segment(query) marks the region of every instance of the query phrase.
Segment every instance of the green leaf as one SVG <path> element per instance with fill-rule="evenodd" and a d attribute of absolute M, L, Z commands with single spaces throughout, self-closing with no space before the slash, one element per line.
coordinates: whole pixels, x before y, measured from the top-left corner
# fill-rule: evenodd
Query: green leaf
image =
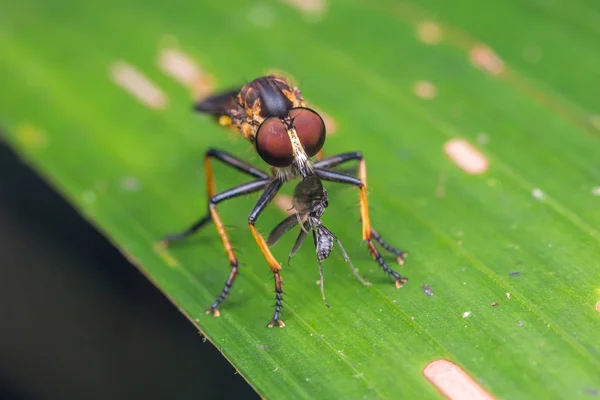
<path fill-rule="evenodd" d="M 310 13 L 278 1 L 158 2 L 127 0 L 100 2 L 37 2 L 25 0 L 3 5 L 0 20 L 0 113 L 8 142 L 137 265 L 222 352 L 259 393 L 268 398 L 441 398 L 441 394 L 422 374 L 432 360 L 447 359 L 459 366 L 495 397 L 507 398 L 585 398 L 600 392 L 600 194 L 600 128 L 597 91 L 600 33 L 600 6 L 591 0 L 490 2 L 429 0 L 420 1 L 328 1 L 326 11 Z M 220 89 L 238 85 L 277 67 L 297 78 L 307 99 L 335 120 L 338 131 L 327 139 L 326 154 L 362 150 L 367 160 L 372 223 L 387 240 L 410 251 L 406 266 L 397 268 L 411 280 L 399 291 L 373 262 L 361 240 L 357 190 L 327 183 L 331 203 L 323 220 L 340 238 L 355 265 L 374 286 L 362 287 L 337 254 L 324 262 L 329 309 L 321 302 L 315 254 L 306 245 L 284 271 L 286 329 L 266 329 L 274 300 L 272 275 L 245 225 L 256 196 L 234 200 L 219 207 L 242 264 L 242 273 L 216 319 L 203 313 L 228 276 L 228 263 L 214 227 L 208 227 L 184 244 L 161 252 L 154 246 L 162 235 L 184 228 L 207 210 L 202 152 L 216 146 L 264 167 L 247 142 L 190 109 L 199 87 L 185 87 L 160 69 L 158 53 L 170 47 L 188 55 Z M 150 108 L 116 85 L 109 75 L 118 61 L 132 65 L 155 83 L 166 97 L 154 99 L 157 108 Z M 466 140 L 484 156 L 489 166 L 483 173 L 469 174 L 444 154 L 444 143 L 457 138 Z M 222 190 L 244 181 L 235 172 L 216 165 L 217 187 Z M 262 215 L 257 225 L 264 235 L 284 216 L 273 206 Z M 284 263 L 295 236 L 290 234 L 274 247 L 275 256 Z M 424 294 L 423 284 L 429 285 L 434 296 Z"/>

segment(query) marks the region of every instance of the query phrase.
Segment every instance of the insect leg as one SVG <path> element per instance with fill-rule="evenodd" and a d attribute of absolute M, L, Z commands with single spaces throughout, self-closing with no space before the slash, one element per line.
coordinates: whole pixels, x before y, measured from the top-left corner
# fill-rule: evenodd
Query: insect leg
<path fill-rule="evenodd" d="M 239 264 L 232 247 L 224 226 L 217 211 L 217 204 L 225 200 L 258 191 L 268 185 L 271 179 L 260 179 L 258 180 L 249 182 L 238 186 L 211 197 L 209 207 L 209 213 L 216 226 L 219 236 L 220 236 L 231 266 L 231 271 L 220 294 L 206 312 L 219 316 L 218 306 L 223 302 L 229 293 L 234 281 L 238 274 L 238 268 Z"/>
<path fill-rule="evenodd" d="M 269 175 L 248 163 L 237 158 L 225 152 L 211 148 L 206 151 L 204 159 L 205 173 L 207 188 L 207 195 L 209 199 L 214 196 L 216 192 L 216 188 L 212 171 L 210 160 L 212 158 L 220 161 L 226 165 L 236 169 L 241 172 L 254 177 L 262 179 L 269 179 Z M 189 228 L 179 232 L 167 235 L 161 241 L 161 245 L 168 245 L 172 243 L 180 241 L 192 235 L 213 219 L 210 213 L 193 223 Z"/>
<path fill-rule="evenodd" d="M 345 260 L 348 264 L 352 272 L 355 276 L 363 285 L 367 286 L 371 286 L 371 283 L 364 280 L 360 275 L 357 270 L 352 263 L 340 240 L 332 233 L 329 229 L 322 225 L 322 229 L 336 241 Z"/>
<path fill-rule="evenodd" d="M 231 266 L 231 271 L 220 294 L 206 312 L 211 313 L 218 317 L 220 314 L 217 308 L 225 299 L 229 293 L 234 281 L 238 274 L 238 269 L 239 263 L 234 253 L 223 223 L 220 218 L 217 211 L 217 204 L 223 201 L 243 195 L 252 193 L 260 190 L 269 184 L 270 179 L 259 179 L 254 181 L 248 182 L 227 190 L 211 197 L 209 201 L 209 213 L 200 221 L 208 221 L 213 220 L 220 236 Z"/>
<path fill-rule="evenodd" d="M 366 164 L 363 156 L 361 152 L 349 152 L 325 158 L 314 163 L 314 168 L 332 168 L 346 162 L 355 160 L 359 160 L 359 177 L 366 187 Z M 399 249 L 393 247 L 384 241 L 378 233 L 371 226 L 371 237 L 377 241 L 385 250 L 397 256 L 398 263 L 402 265 L 407 255 L 407 253 Z M 361 188 L 361 217 L 363 216 L 362 211 L 362 205 L 363 191 Z M 363 197 L 366 199 L 366 190 Z M 363 230 L 363 240 L 365 235 L 364 229 Z M 365 227 L 363 221 L 363 228 Z"/>
<path fill-rule="evenodd" d="M 324 284 L 324 279 L 323 268 L 321 260 L 318 260 L 319 271 L 320 277 L 320 283 L 319 281 L 322 298 L 326 307 L 330 308 L 330 306 L 327 302 L 325 293 Z"/>
<path fill-rule="evenodd" d="M 259 216 L 276 195 L 282 185 L 281 181 L 275 179 L 270 182 L 252 210 L 248 218 L 249 227 L 252 234 L 274 275 L 276 297 L 274 314 L 272 320 L 268 325 L 270 329 L 276 324 L 280 327 L 285 327 L 284 323 L 280 318 L 283 299 L 282 279 L 280 273 L 281 267 L 279 263 L 272 254 L 267 243 L 262 235 L 256 230 L 255 223 Z"/>
<path fill-rule="evenodd" d="M 323 180 L 354 185 L 360 189 L 360 210 L 363 229 L 362 228 L 363 239 L 367 244 L 370 253 L 373 258 L 380 266 L 384 271 L 395 279 L 396 287 L 400 288 L 407 279 L 389 267 L 375 246 L 373 240 L 368 211 L 368 200 L 365 181 L 366 177 L 366 169 L 364 161 L 360 155 L 359 174 L 360 179 L 340 172 L 319 168 L 314 169 L 317 176 Z"/>
<path fill-rule="evenodd" d="M 207 310 L 207 313 L 213 313 L 217 318 L 220 314 L 217 308 L 225 299 L 229 293 L 234 282 L 238 274 L 238 268 L 239 264 L 231 245 L 223 224 L 218 214 L 216 206 L 220 202 L 243 195 L 252 193 L 260 190 L 269 184 L 270 179 L 260 179 L 242 184 L 212 196 L 209 201 L 209 212 L 197 223 L 189 229 L 178 235 L 183 235 L 188 232 L 192 232 L 211 220 L 215 221 L 216 227 L 231 265 L 231 271 L 220 294 Z"/>
<path fill-rule="evenodd" d="M 343 163 L 350 161 L 356 160 L 360 161 L 364 159 L 361 152 L 349 152 L 327 157 L 317 161 L 312 165 L 316 168 L 331 168 Z"/>
<path fill-rule="evenodd" d="M 397 260 L 400 265 L 404 265 L 404 260 L 407 256 L 406 252 L 403 251 L 397 248 L 393 247 L 383 240 L 376 230 L 371 226 L 371 232 L 372 238 L 376 240 L 381 246 L 383 248 L 389 252 L 397 256 Z"/>
<path fill-rule="evenodd" d="M 231 271 L 220 294 L 207 310 L 207 313 L 212 313 L 216 316 L 219 316 L 218 306 L 225 300 L 238 274 L 238 268 L 239 264 L 231 245 L 223 224 L 217 212 L 216 205 L 221 202 L 226 200 L 255 192 L 260 190 L 267 186 L 271 179 L 260 179 L 239 185 L 211 197 L 209 201 L 209 211 L 206 216 L 201 219 L 199 224 L 208 222 L 214 220 L 218 232 L 229 260 L 231 267 Z"/>

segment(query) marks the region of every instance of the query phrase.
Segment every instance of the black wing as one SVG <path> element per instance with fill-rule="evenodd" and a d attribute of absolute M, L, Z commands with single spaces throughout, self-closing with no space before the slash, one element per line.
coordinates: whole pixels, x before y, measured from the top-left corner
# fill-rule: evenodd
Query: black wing
<path fill-rule="evenodd" d="M 228 110 L 237 107 L 236 97 L 241 89 L 242 88 L 233 89 L 212 95 L 195 103 L 194 108 L 197 112 L 206 113 L 219 116 L 224 115 L 228 115 Z"/>
<path fill-rule="evenodd" d="M 302 245 L 306 237 L 307 237 L 308 231 L 311 228 L 308 221 L 305 221 L 303 225 L 303 229 L 301 229 L 299 234 L 293 247 L 288 257 L 288 265 L 290 264 L 291 258 L 295 255 Z"/>
<path fill-rule="evenodd" d="M 276 244 L 282 236 L 299 223 L 299 219 L 297 214 L 293 214 L 288 217 L 281 222 L 272 230 L 267 239 L 268 246 L 272 246 Z"/>

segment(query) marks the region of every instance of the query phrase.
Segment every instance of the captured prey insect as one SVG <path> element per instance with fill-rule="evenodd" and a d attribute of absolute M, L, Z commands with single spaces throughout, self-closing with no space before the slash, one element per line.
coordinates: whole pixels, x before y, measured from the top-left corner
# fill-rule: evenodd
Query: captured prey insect
<path fill-rule="evenodd" d="M 346 261 L 349 265 L 353 273 L 363 285 L 371 286 L 371 283 L 365 281 L 358 273 L 338 238 L 322 223 L 321 218 L 328 205 L 328 195 L 317 175 L 311 175 L 299 183 L 294 190 L 293 203 L 294 213 L 286 218 L 274 228 L 267 239 L 267 244 L 271 246 L 275 245 L 283 235 L 297 225 L 301 227 L 299 234 L 288 258 L 288 266 L 291 259 L 301 247 L 309 231 L 312 231 L 319 267 L 321 292 L 324 303 L 329 308 L 324 291 L 324 281 L 322 261 L 329 257 L 333 249 L 334 243 L 336 241 Z"/>
<path fill-rule="evenodd" d="M 264 76 L 256 79 L 239 88 L 210 96 L 196 103 L 195 110 L 214 116 L 221 125 L 233 127 L 245 138 L 252 143 L 257 153 L 270 167 L 269 174 L 223 151 L 212 149 L 205 151 L 204 162 L 208 200 L 208 212 L 186 230 L 166 236 L 162 242 L 163 246 L 179 241 L 191 235 L 210 222 L 214 222 L 230 263 L 231 271 L 220 294 L 206 312 L 219 316 L 218 308 L 228 295 L 238 274 L 239 263 L 217 209 L 218 203 L 246 194 L 263 191 L 248 217 L 249 229 L 266 260 L 274 276 L 275 290 L 275 308 L 269 327 L 285 325 L 281 318 L 283 303 L 283 289 L 280 265 L 271 252 L 268 243 L 255 227 L 257 219 L 286 181 L 297 178 L 306 179 L 314 175 L 321 180 L 349 184 L 357 187 L 360 192 L 360 215 L 362 223 L 362 236 L 372 257 L 386 273 L 394 279 L 398 289 L 408 280 L 389 267 L 373 242 L 378 242 L 384 249 L 396 255 L 398 262 L 402 264 L 406 255 L 403 251 L 392 247 L 385 242 L 370 224 L 366 180 L 366 164 L 361 152 L 344 153 L 315 161 L 311 159 L 319 153 L 326 139 L 326 129 L 324 121 L 317 112 L 307 107 L 300 90 L 280 76 Z M 255 178 L 251 181 L 217 193 L 211 162 L 212 158 Z M 358 161 L 358 178 L 332 169 L 353 159 Z M 327 246 L 321 245 L 321 249 L 325 250 Z"/>

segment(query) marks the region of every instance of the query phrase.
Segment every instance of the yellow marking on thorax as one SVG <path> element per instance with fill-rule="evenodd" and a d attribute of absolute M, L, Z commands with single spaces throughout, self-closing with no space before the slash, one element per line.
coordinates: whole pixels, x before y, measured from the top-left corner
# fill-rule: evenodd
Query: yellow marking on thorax
<path fill-rule="evenodd" d="M 232 121 L 230 117 L 226 115 L 223 115 L 219 117 L 218 121 L 219 125 L 223 126 L 227 126 L 231 125 Z"/>

